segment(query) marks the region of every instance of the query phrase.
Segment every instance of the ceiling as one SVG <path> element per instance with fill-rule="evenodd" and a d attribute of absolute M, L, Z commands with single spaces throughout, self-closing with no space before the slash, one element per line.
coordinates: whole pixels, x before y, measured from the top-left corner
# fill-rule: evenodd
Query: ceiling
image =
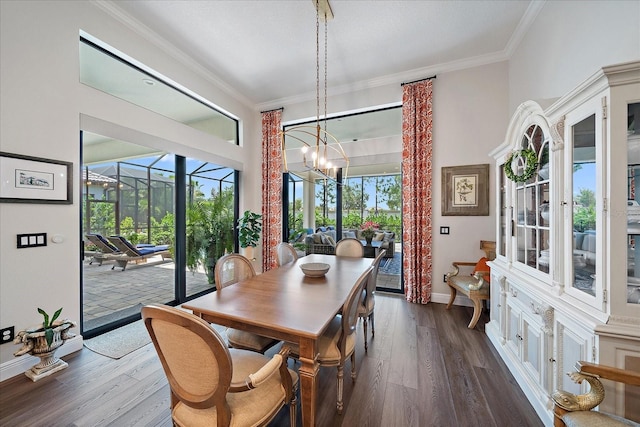
<path fill-rule="evenodd" d="M 518 43 L 542 5 L 541 1 L 407 1 L 403 0 L 383 1 L 330 0 L 334 18 L 328 22 L 328 95 L 350 92 L 355 89 L 416 80 L 440 73 L 508 59 L 510 53 Z M 234 94 L 259 110 L 279 107 L 288 103 L 316 99 L 316 20 L 313 0 L 228 1 L 150 0 L 120 0 L 101 3 L 132 22 L 138 30 L 161 38 L 164 47 L 191 58 L 207 73 Z M 320 23 L 321 43 L 323 27 Z"/>

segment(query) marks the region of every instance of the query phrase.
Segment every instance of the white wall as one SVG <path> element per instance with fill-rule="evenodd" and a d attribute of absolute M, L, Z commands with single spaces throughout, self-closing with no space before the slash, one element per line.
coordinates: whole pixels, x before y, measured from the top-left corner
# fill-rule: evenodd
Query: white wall
<path fill-rule="evenodd" d="M 81 114 L 83 122 L 117 124 L 123 129 L 134 128 L 143 140 L 151 136 L 162 136 L 164 148 L 181 155 L 197 157 L 237 167 L 244 170 L 242 208 L 260 210 L 259 198 L 249 196 L 260 192 L 259 151 L 252 147 L 260 144 L 259 114 L 213 83 L 182 58 L 171 57 L 167 51 L 143 39 L 138 32 L 117 22 L 93 3 L 73 1 L 63 2 L 1 2 L 0 9 L 0 151 L 74 162 L 74 203 L 69 205 L 16 204 L 0 203 L 0 327 L 15 326 L 17 331 L 42 321 L 35 308 L 41 307 L 50 312 L 64 306 L 63 316 L 80 321 L 80 285 L 79 176 L 80 156 L 79 135 Z M 84 30 L 213 102 L 242 119 L 243 147 L 235 147 L 153 113 L 106 95 L 79 83 L 78 47 L 80 30 Z M 56 244 L 49 241 L 47 247 L 16 249 L 16 233 L 47 232 L 49 237 L 55 234 L 64 235 L 64 242 Z M 10 361 L 18 347 L 11 343 L 0 346 L 0 365 Z"/>
<path fill-rule="evenodd" d="M 557 98 L 565 94 L 603 66 L 640 59 L 640 1 L 547 1 L 528 32 L 509 60 L 509 112 L 514 112 L 518 105 L 529 99 L 539 101 L 543 108 L 547 106 L 545 100 Z"/>

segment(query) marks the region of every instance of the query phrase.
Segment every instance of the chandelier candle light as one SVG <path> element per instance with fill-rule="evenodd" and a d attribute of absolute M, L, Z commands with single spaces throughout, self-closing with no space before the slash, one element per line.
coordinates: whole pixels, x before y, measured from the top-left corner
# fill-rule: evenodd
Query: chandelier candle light
<path fill-rule="evenodd" d="M 301 151 L 303 168 L 324 178 L 336 179 L 337 169 L 342 167 L 344 179 L 346 177 L 349 164 L 349 160 L 338 139 L 327 131 L 327 21 L 334 17 L 328 0 L 312 0 L 316 9 L 316 120 L 315 125 L 304 124 L 293 126 L 282 132 L 283 167 L 285 172 L 289 172 L 289 167 L 286 153 L 287 141 L 291 142 L 296 141 L 302 144 Z M 324 119 L 320 120 L 320 21 L 322 17 L 324 25 Z M 324 127 L 320 125 L 322 120 Z"/>

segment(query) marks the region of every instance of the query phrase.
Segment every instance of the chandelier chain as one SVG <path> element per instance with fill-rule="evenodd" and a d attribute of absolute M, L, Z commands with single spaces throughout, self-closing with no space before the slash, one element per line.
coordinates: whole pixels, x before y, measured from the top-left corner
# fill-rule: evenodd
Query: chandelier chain
<path fill-rule="evenodd" d="M 327 66 L 328 62 L 327 60 L 328 56 L 327 51 L 328 53 L 327 40 L 327 21 L 328 21 L 326 12 L 325 10 L 324 31 L 324 126 L 325 134 L 324 143 L 326 147 L 327 141 L 326 137 L 327 131 Z"/>

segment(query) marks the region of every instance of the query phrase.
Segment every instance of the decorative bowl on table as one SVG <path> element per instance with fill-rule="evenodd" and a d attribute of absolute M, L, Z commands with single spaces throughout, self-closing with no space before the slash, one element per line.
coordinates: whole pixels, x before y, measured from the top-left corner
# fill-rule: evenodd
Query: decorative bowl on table
<path fill-rule="evenodd" d="M 309 277 L 321 277 L 325 275 L 330 269 L 330 265 L 325 263 L 307 263 L 299 265 L 305 275 Z"/>

